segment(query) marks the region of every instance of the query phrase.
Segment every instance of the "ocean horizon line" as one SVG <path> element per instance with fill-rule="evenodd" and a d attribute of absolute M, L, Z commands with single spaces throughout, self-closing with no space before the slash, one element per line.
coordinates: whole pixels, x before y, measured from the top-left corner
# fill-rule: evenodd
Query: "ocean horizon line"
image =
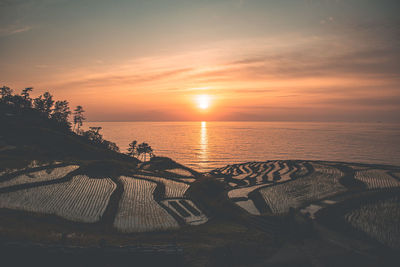
<path fill-rule="evenodd" d="M 84 122 L 90 123 L 97 122 L 161 122 L 165 123 L 172 122 L 223 122 L 245 122 L 243 123 L 252 122 L 266 122 L 264 123 L 273 122 L 285 122 L 290 123 L 288 122 L 297 123 L 377 123 L 400 124 L 400 121 L 341 121 L 339 120 L 329 121 L 307 120 L 88 120 Z"/>

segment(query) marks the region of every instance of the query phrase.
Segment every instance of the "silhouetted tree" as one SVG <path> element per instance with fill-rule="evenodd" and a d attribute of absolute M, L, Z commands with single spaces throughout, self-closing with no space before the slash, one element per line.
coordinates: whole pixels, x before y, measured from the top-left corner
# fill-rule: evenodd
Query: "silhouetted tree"
<path fill-rule="evenodd" d="M 49 92 L 45 92 L 44 94 L 34 99 L 34 105 L 35 109 L 36 109 L 44 114 L 48 117 L 50 117 L 50 113 L 51 113 L 54 102 L 53 97 Z"/>
<path fill-rule="evenodd" d="M 1 101 L 4 102 L 6 102 L 9 97 L 11 97 L 13 90 L 6 86 L 4 86 L 0 88 Z"/>
<path fill-rule="evenodd" d="M 119 147 L 113 142 L 106 140 L 104 140 L 102 135 L 100 133 L 100 129 L 101 131 L 102 127 L 89 127 L 91 128 L 87 131 L 84 131 L 82 135 L 92 142 L 97 144 L 107 149 L 114 151 L 119 152 Z"/>
<path fill-rule="evenodd" d="M 50 115 L 50 113 L 51 113 L 54 102 L 53 97 L 49 92 L 45 92 L 43 95 L 44 105 L 44 110 L 46 114 Z"/>
<path fill-rule="evenodd" d="M 21 93 L 21 96 L 26 100 L 27 100 L 31 101 L 30 94 L 30 93 L 33 89 L 32 87 L 28 87 L 28 88 L 23 89 Z"/>
<path fill-rule="evenodd" d="M 68 128 L 70 127 L 70 123 L 68 122 L 68 118 L 71 113 L 70 109 L 68 105 L 69 103 L 65 100 L 63 101 L 57 101 L 54 106 L 53 113 L 51 114 L 51 118 L 58 122 L 59 124 L 63 124 L 67 126 Z"/>
<path fill-rule="evenodd" d="M 75 127 L 78 126 L 77 129 L 78 132 L 79 130 L 79 128 L 83 125 L 83 121 L 86 119 L 83 115 L 84 111 L 82 106 L 78 105 L 75 109 L 73 114 L 74 116 L 73 118 L 74 126 L 73 130 L 75 131 Z"/>
<path fill-rule="evenodd" d="M 146 161 L 146 156 L 148 153 L 150 157 L 154 156 L 154 154 L 152 148 L 147 143 L 143 142 L 144 143 L 139 144 L 136 149 L 138 156 L 143 155 L 144 155 L 144 161 Z"/>
<path fill-rule="evenodd" d="M 101 127 L 90 127 L 90 129 L 89 130 L 84 132 L 83 135 L 84 136 L 88 139 L 96 143 L 97 143 L 101 144 L 103 141 L 102 135 L 98 132 L 103 128 Z"/>
<path fill-rule="evenodd" d="M 137 154 L 137 150 L 136 152 L 137 146 L 137 141 L 135 140 L 133 141 L 129 144 L 128 151 L 126 154 L 132 157 L 135 157 Z"/>
<path fill-rule="evenodd" d="M 22 96 L 18 95 L 12 95 L 5 97 L 7 98 L 6 102 L 7 104 L 13 106 L 16 110 L 14 111 L 18 112 L 22 112 L 24 109 L 32 107 L 31 106 L 31 102 L 23 98 Z"/>
<path fill-rule="evenodd" d="M 6 86 L 0 87 L 0 115 L 6 114 L 8 116 L 13 116 L 23 118 L 28 122 L 32 118 L 37 122 L 43 123 L 45 127 L 53 127 L 57 125 L 56 129 L 60 129 L 59 125 L 66 128 L 64 130 L 72 131 L 68 118 L 71 113 L 68 101 L 54 101 L 52 95 L 48 92 L 47 92 L 32 100 L 29 93 L 33 90 L 31 87 L 23 89 L 20 95 L 17 94 L 13 95 L 13 90 Z M 119 147 L 113 142 L 104 140 L 102 135 L 100 133 L 101 127 L 92 127 L 87 131 L 79 131 L 85 119 L 83 115 L 84 111 L 82 106 L 78 106 L 74 111 L 74 131 L 76 126 L 78 127 L 77 131 L 81 132 L 83 137 L 92 143 L 98 146 L 109 150 L 119 152 Z"/>
<path fill-rule="evenodd" d="M 102 141 L 102 146 L 103 144 L 105 148 L 113 151 L 118 152 L 120 151 L 119 147 L 113 142 L 105 140 Z"/>
<path fill-rule="evenodd" d="M 13 112 L 19 113 L 23 111 L 28 108 L 31 108 L 31 99 L 26 99 L 26 98 L 22 96 L 17 94 L 13 95 L 13 90 L 6 86 L 3 86 L 0 90 L 1 99 L 0 102 L 4 103 L 8 105 L 13 108 Z"/>
<path fill-rule="evenodd" d="M 45 108 L 44 107 L 44 100 L 42 99 L 42 95 L 40 95 L 40 96 L 36 98 L 33 100 L 33 104 L 35 109 L 41 112 L 44 112 Z"/>
<path fill-rule="evenodd" d="M 22 97 L 24 101 L 23 100 L 24 104 L 23 102 L 23 108 L 31 108 L 32 106 L 32 99 L 30 97 L 30 93 L 33 89 L 32 87 L 28 87 L 28 88 L 23 89 L 21 93 L 21 97 Z"/>
<path fill-rule="evenodd" d="M 100 130 L 103 128 L 101 127 L 89 127 L 90 129 L 91 130 L 97 134 L 99 134 Z"/>

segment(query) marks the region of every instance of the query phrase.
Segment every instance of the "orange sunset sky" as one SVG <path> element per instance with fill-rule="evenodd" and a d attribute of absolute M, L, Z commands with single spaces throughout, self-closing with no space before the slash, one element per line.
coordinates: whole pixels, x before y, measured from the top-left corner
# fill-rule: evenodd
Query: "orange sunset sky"
<path fill-rule="evenodd" d="M 82 105 L 90 121 L 125 121 L 144 120 L 161 121 L 188 120 L 193 121 L 206 120 L 365 121 L 400 121 L 400 23 L 398 12 L 400 5 L 398 1 L 341 0 L 255 1 L 250 0 L 198 1 L 130 1 L 0 0 L 0 82 L 18 91 L 25 87 L 34 86 L 34 97 L 48 90 L 58 99 L 67 99 L 72 106 Z M 207 108 L 199 108 L 199 96 L 207 96 Z"/>

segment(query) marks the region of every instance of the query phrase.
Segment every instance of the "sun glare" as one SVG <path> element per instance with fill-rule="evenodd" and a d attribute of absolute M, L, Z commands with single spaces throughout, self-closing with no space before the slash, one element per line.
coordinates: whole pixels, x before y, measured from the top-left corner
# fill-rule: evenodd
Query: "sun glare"
<path fill-rule="evenodd" d="M 200 95 L 198 96 L 197 97 L 198 107 L 201 109 L 207 109 L 209 107 L 210 101 L 210 97 L 207 95 Z"/>

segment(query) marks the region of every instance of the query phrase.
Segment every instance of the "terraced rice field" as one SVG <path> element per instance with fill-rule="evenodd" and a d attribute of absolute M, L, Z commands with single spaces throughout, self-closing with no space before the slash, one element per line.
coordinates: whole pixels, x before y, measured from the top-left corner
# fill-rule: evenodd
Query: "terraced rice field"
<path fill-rule="evenodd" d="M 13 178 L 13 179 L 5 181 L 0 182 L 0 188 L 3 188 L 11 186 L 24 184 L 29 183 L 40 182 L 54 180 L 59 179 L 65 176 L 69 173 L 77 169 L 79 166 L 75 165 L 71 165 L 69 166 L 61 167 L 33 172 L 28 174 L 24 174 Z"/>
<path fill-rule="evenodd" d="M 295 176 L 300 177 L 302 177 L 308 174 L 308 170 L 307 169 L 304 165 L 305 164 L 299 164 L 295 163 L 295 168 L 297 168 L 297 171 L 295 172 Z"/>
<path fill-rule="evenodd" d="M 182 182 L 178 182 L 173 180 L 168 179 L 154 176 L 140 175 L 135 175 L 135 177 L 145 179 L 151 180 L 157 182 L 163 183 L 165 186 L 165 194 L 164 198 L 183 198 L 185 193 L 190 186 L 190 185 L 187 184 Z"/>
<path fill-rule="evenodd" d="M 251 186 L 260 184 L 281 182 L 290 180 L 307 174 L 308 172 L 307 168 L 302 163 L 287 161 L 269 161 L 265 162 L 258 162 L 248 163 L 229 165 L 223 168 L 217 169 L 211 172 L 212 174 L 223 175 L 232 179 L 230 182 L 232 187 L 239 186 Z"/>
<path fill-rule="evenodd" d="M 247 198 L 249 193 L 250 193 L 255 190 L 262 187 L 266 186 L 265 184 L 262 184 L 254 186 L 246 187 L 245 187 L 233 189 L 228 192 L 228 197 L 232 199 L 233 198 Z"/>
<path fill-rule="evenodd" d="M 236 204 L 245 210 L 249 213 L 253 215 L 260 215 L 260 212 L 254 204 L 254 202 L 250 199 L 246 200 L 236 201 L 235 204 Z"/>
<path fill-rule="evenodd" d="M 45 163 L 37 161 L 38 160 L 34 160 L 30 162 L 26 167 L 18 169 L 16 168 L 12 168 L 4 169 L 0 171 L 0 177 L 4 175 L 8 175 L 18 171 L 23 171 L 32 168 L 48 166 L 51 164 L 58 164 L 62 163 L 58 161 L 50 162 L 45 162 Z"/>
<path fill-rule="evenodd" d="M 137 179 L 129 177 L 121 176 L 120 179 L 124 187 L 124 191 L 120 201 L 117 214 L 114 221 L 114 227 L 120 231 L 125 233 L 144 232 L 175 229 L 179 228 L 179 226 L 175 219 L 163 208 L 154 200 L 153 195 L 155 189 L 157 185 L 156 183 L 141 179 Z"/>
<path fill-rule="evenodd" d="M 260 163 L 257 163 L 257 165 L 255 165 L 254 164 L 253 173 L 248 176 L 249 180 L 255 182 L 256 184 L 259 183 L 263 183 L 262 178 L 262 176 L 263 174 L 268 172 L 269 170 L 269 165 L 264 164 Z"/>
<path fill-rule="evenodd" d="M 246 181 L 246 183 L 239 184 L 228 181 L 229 186 L 235 187 L 228 192 L 228 197 L 236 202 L 235 203 L 252 214 L 258 215 L 260 213 L 254 204 L 253 200 L 249 199 L 248 197 L 250 193 L 263 187 L 271 186 L 294 179 L 294 178 L 303 176 L 309 173 L 309 171 L 304 165 L 304 163 L 293 162 L 289 161 L 270 161 L 266 162 L 261 162 L 238 164 L 232 165 L 215 170 L 214 173 L 227 175 L 232 174 L 238 174 L 231 176 L 233 180 L 238 180 L 238 176 L 241 181 Z"/>
<path fill-rule="evenodd" d="M 46 214 L 53 214 L 73 221 L 91 223 L 98 221 L 106 209 L 110 197 L 116 186 L 111 179 L 91 179 L 86 176 L 80 175 L 67 182 L 57 184 L 42 186 L 5 193 L 0 194 L 0 208 L 4 208 L 21 210 Z"/>
<path fill-rule="evenodd" d="M 32 160 L 34 161 L 31 161 L 27 167 L 28 168 L 33 168 L 38 167 L 49 166 L 51 164 L 58 164 L 62 163 L 60 161 L 46 162 L 41 162 L 37 160 Z"/>
<path fill-rule="evenodd" d="M 173 211 L 173 212 L 184 220 L 186 224 L 193 225 L 199 225 L 204 223 L 208 221 L 208 219 L 206 215 L 200 211 L 197 207 L 191 200 L 185 199 L 169 199 L 167 200 L 163 200 L 162 203 L 167 207 Z"/>
<path fill-rule="evenodd" d="M 81 174 L 65 182 L 57 181 L 53 184 L 41 185 L 36 183 L 62 179 L 80 166 L 70 165 L 16 176 L 8 180 L 1 181 L 0 208 L 14 209 L 39 213 L 56 215 L 72 221 L 90 223 L 99 222 L 106 209 L 109 216 L 107 207 L 111 196 L 114 191 L 113 201 L 118 201 L 118 208 L 113 219 L 113 227 L 124 233 L 159 231 L 177 229 L 181 224 L 196 225 L 206 223 L 209 219 L 185 194 L 189 188 L 192 175 L 188 170 L 178 168 L 167 170 L 169 178 L 161 177 L 161 173 L 143 170 L 132 177 L 121 176 L 119 186 L 123 186 L 123 191 L 113 182 L 111 178 L 99 179 L 92 179 Z M 399 187 L 400 182 L 396 177 L 399 169 L 393 168 L 388 170 L 359 168 L 347 171 L 350 166 L 343 163 L 335 163 L 292 161 L 266 161 L 229 165 L 211 172 L 230 189 L 227 193 L 228 197 L 240 207 L 252 215 L 260 215 L 260 211 L 265 212 L 267 205 L 274 214 L 287 213 L 290 207 L 301 208 L 302 213 L 310 213 L 312 218 L 319 209 L 336 202 L 335 195 L 347 190 L 340 182 L 342 177 L 349 179 L 358 179 L 365 183 L 369 189 Z M 349 220 L 357 221 L 352 214 Z M 118 196 L 122 191 L 121 199 L 114 199 Z M 353 211 L 364 215 L 364 211 Z M 29 184 L 30 189 L 25 189 L 29 186 L 17 186 Z M 363 215 L 354 216 L 359 217 L 364 219 Z M 114 205 L 108 207 L 113 210 Z M 104 221 L 109 221 L 107 216 Z M 325 199 L 329 197 L 335 200 Z M 346 172 L 346 176 L 341 171 Z"/>
<path fill-rule="evenodd" d="M 193 177 L 192 173 L 189 171 L 184 169 L 178 168 L 174 168 L 176 169 L 169 169 L 165 171 L 172 173 L 172 174 L 176 174 L 181 176 L 192 177 Z"/>
<path fill-rule="evenodd" d="M 196 179 L 192 178 L 178 178 L 178 180 L 179 180 L 186 183 L 192 183 L 196 181 Z"/>
<path fill-rule="evenodd" d="M 399 181 L 400 181 L 400 172 L 392 172 L 392 176 Z"/>
<path fill-rule="evenodd" d="M 335 202 L 330 200 L 326 203 L 322 201 L 324 198 L 333 197 L 340 193 L 346 192 L 347 188 L 341 184 L 341 178 L 352 179 L 354 172 L 354 179 L 360 180 L 366 184 L 369 189 L 376 189 L 396 187 L 400 186 L 400 182 L 397 178 L 398 171 L 392 168 L 384 169 L 372 169 L 373 166 L 332 162 L 324 162 L 278 161 L 267 161 L 229 165 L 212 171 L 211 173 L 220 177 L 232 188 L 228 193 L 228 197 L 236 204 L 250 213 L 254 215 L 258 215 L 263 204 L 260 200 L 259 196 L 271 210 L 275 214 L 287 213 L 291 207 L 296 208 L 303 207 L 301 211 L 304 214 L 309 213 L 313 219 L 315 213 L 320 209 Z M 346 171 L 346 177 L 341 171 Z M 253 191 L 255 195 L 250 195 Z"/>
<path fill-rule="evenodd" d="M 262 188 L 259 191 L 268 206 L 269 206 L 273 213 L 287 213 L 290 207 L 296 208 L 308 202 L 320 199 L 334 195 L 340 192 L 346 191 L 346 188 L 342 186 L 339 182 L 342 173 L 336 168 L 313 164 L 315 172 L 305 177 L 286 183 L 268 187 Z"/>
<path fill-rule="evenodd" d="M 365 166 L 355 165 L 347 164 L 345 165 L 355 170 L 367 170 L 372 168 L 369 166 Z"/>
<path fill-rule="evenodd" d="M 136 178 L 150 180 L 155 182 L 162 183 L 165 187 L 165 191 L 163 199 L 161 202 L 165 207 L 174 213 L 182 219 L 186 224 L 193 225 L 197 225 L 202 224 L 208 221 L 207 216 L 190 200 L 184 198 L 184 194 L 190 186 L 186 183 L 179 182 L 174 180 L 153 176 L 140 175 L 135 175 Z"/>
<path fill-rule="evenodd" d="M 289 165 L 284 163 L 285 167 L 280 171 L 280 175 L 281 179 L 278 181 L 287 181 L 292 179 L 292 175 L 293 175 L 299 170 L 295 167 L 297 166 L 289 166 Z"/>
<path fill-rule="evenodd" d="M 0 172 L 0 177 L 3 176 L 10 174 L 14 172 L 18 171 L 18 169 L 2 169 Z"/>
<path fill-rule="evenodd" d="M 279 173 L 280 169 L 281 171 L 281 165 L 280 167 L 279 162 L 274 162 L 269 165 L 270 169 L 269 169 L 270 171 L 265 173 L 262 178 L 261 181 L 266 182 L 264 181 L 273 182 L 274 180 L 274 173 Z"/>
<path fill-rule="evenodd" d="M 387 171 L 383 170 L 371 169 L 372 170 L 367 170 L 357 171 L 355 175 L 355 178 L 365 183 L 366 184 L 368 189 L 389 188 L 394 187 L 398 187 L 400 186 L 400 182 L 388 174 Z"/>
<path fill-rule="evenodd" d="M 43 170 L 17 176 L 9 180 L 0 182 L 0 188 L 5 188 L 5 192 L 0 194 L 0 208 L 14 209 L 45 214 L 53 214 L 72 221 L 91 223 L 99 221 L 107 207 L 110 197 L 117 186 L 111 179 L 91 179 L 86 176 L 75 176 L 70 180 L 48 185 L 35 185 L 35 183 L 61 179 L 80 166 L 71 165 L 47 170 Z M 190 186 L 186 177 L 184 182 L 150 175 L 139 175 L 135 178 L 120 176 L 124 189 L 113 224 L 118 231 L 125 232 L 142 232 L 175 229 L 179 227 L 178 222 L 170 215 L 174 213 L 182 218 L 182 222 L 192 225 L 202 224 L 208 221 L 207 216 L 190 200 L 184 198 L 184 194 Z M 159 184 L 165 188 L 163 197 L 165 206 L 160 205 L 154 198 L 154 191 Z M 17 190 L 11 186 L 29 184 L 33 186 L 28 189 L 21 189 Z"/>
<path fill-rule="evenodd" d="M 379 201 L 377 203 L 364 205 L 363 206 L 348 213 L 345 216 L 346 221 L 350 223 L 354 227 L 364 232 L 371 237 L 386 245 L 395 249 L 400 249 L 400 196 L 388 199 Z"/>

